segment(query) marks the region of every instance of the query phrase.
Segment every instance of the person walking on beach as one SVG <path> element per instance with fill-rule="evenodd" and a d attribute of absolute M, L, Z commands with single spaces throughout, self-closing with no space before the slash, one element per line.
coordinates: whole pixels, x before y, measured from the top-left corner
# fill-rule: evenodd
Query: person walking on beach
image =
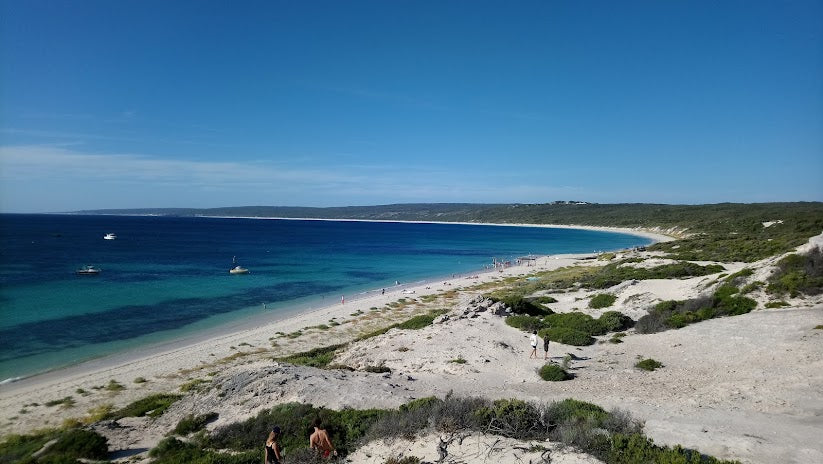
<path fill-rule="evenodd" d="M 324 459 L 330 459 L 332 455 L 336 456 L 337 454 L 329 438 L 327 431 L 323 428 L 321 419 L 318 416 L 313 422 L 314 431 L 310 436 L 310 448 L 317 450 L 318 454 Z"/>
<path fill-rule="evenodd" d="M 279 426 L 275 426 L 269 434 L 265 444 L 265 464 L 280 464 L 283 462 L 280 448 L 278 442 L 278 440 L 281 435 L 281 430 Z"/>
<path fill-rule="evenodd" d="M 538 339 L 536 330 L 534 330 L 532 335 L 531 336 L 530 341 L 532 349 L 532 351 L 530 355 L 530 359 L 532 358 L 537 359 L 537 343 L 538 345 L 537 339 Z"/>
<path fill-rule="evenodd" d="M 341 304 L 344 304 L 345 302 L 345 297 L 343 296 L 341 296 Z"/>
<path fill-rule="evenodd" d="M 548 334 L 546 333 L 543 338 L 544 356 L 544 360 L 548 360 L 549 359 L 548 355 L 549 347 L 550 340 Z"/>

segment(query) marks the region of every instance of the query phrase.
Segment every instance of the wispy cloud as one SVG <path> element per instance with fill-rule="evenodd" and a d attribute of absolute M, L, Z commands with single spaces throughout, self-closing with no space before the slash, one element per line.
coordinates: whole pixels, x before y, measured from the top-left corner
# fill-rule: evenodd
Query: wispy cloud
<path fill-rule="evenodd" d="M 498 178 L 492 173 L 457 173 L 427 165 L 366 165 L 326 164 L 319 167 L 302 167 L 282 161 L 206 161 L 162 158 L 138 154 L 104 154 L 83 152 L 71 147 L 51 145 L 0 146 L 0 180 L 4 184 L 5 210 L 15 210 L 14 198 L 25 198 L 29 205 L 37 198 L 42 198 L 42 205 L 27 207 L 44 211 L 109 207 L 142 206 L 139 199 L 153 199 L 151 206 L 204 206 L 255 204 L 331 206 L 335 205 L 407 202 L 532 202 L 580 196 L 580 189 L 572 186 L 553 186 Z M 87 198 L 94 198 L 95 204 L 79 203 L 86 200 L 79 198 L 70 206 L 55 207 L 48 203 L 50 199 L 71 197 L 76 186 L 81 186 Z M 165 205 L 157 205 L 163 198 L 167 198 Z"/>

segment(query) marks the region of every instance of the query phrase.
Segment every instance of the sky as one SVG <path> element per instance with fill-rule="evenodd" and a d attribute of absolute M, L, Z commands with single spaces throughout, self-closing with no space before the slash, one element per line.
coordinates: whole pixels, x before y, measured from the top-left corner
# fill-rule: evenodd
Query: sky
<path fill-rule="evenodd" d="M 540 203 L 562 200 L 688 204 L 731 202 L 823 201 L 823 1 L 400 1 L 120 1 L 0 0 L 0 212 L 52 212 L 102 208 L 258 206 L 335 206 L 425 202 Z"/>

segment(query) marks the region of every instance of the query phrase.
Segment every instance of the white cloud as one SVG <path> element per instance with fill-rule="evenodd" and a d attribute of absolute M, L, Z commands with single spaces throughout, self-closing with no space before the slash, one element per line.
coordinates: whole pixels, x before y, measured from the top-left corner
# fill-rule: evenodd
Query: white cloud
<path fill-rule="evenodd" d="M 405 202 L 535 202 L 583 196 L 580 189 L 528 183 L 522 179 L 500 179 L 492 173 L 462 172 L 457 173 L 434 166 L 408 164 L 400 165 L 328 165 L 312 168 L 271 161 L 206 161 L 162 158 L 136 154 L 103 154 L 82 152 L 70 146 L 52 145 L 0 146 L 1 211 L 54 211 L 80 209 L 179 206 L 201 207 L 251 204 L 324 206 Z"/>

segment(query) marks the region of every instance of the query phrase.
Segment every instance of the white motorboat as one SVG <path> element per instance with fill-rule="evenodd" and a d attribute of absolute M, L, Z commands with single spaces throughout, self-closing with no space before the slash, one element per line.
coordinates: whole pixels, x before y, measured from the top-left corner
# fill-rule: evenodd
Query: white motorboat
<path fill-rule="evenodd" d="M 248 274 L 249 270 L 238 265 L 231 269 L 229 270 L 230 274 Z"/>
<path fill-rule="evenodd" d="M 90 265 L 87 265 L 82 268 L 75 271 L 76 275 L 83 275 L 88 276 L 99 275 L 101 272 L 101 270 Z"/>
<path fill-rule="evenodd" d="M 107 233 L 103 238 L 106 240 L 114 240 L 117 238 L 116 234 L 112 233 Z"/>
<path fill-rule="evenodd" d="M 236 257 L 233 257 L 233 266 L 229 271 L 230 274 L 235 274 L 233 275 L 242 274 L 248 274 L 249 270 L 239 265 L 236 260 Z"/>

